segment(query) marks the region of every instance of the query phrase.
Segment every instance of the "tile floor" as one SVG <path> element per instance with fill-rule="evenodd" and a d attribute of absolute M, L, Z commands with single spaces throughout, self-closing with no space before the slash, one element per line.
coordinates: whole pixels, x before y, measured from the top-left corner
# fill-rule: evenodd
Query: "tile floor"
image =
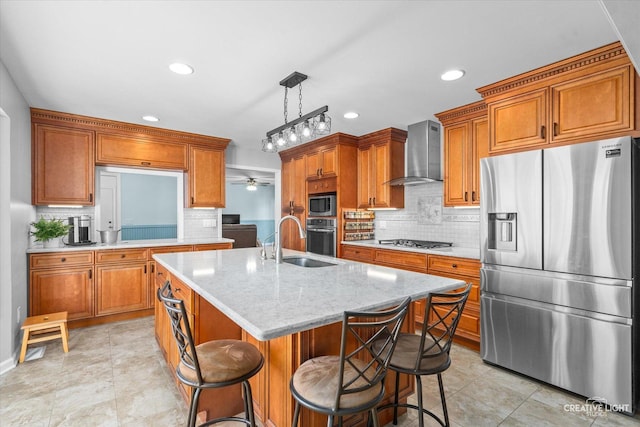
<path fill-rule="evenodd" d="M 179 395 L 153 336 L 153 317 L 70 330 L 70 352 L 65 354 L 59 341 L 49 343 L 43 358 L 27 362 L 0 376 L 0 427 L 27 426 L 31 427 L 70 426 L 168 427 L 185 425 L 187 407 Z M 476 352 L 457 346 L 452 349 L 452 366 L 443 375 L 451 423 L 455 427 L 506 426 L 640 426 L 640 414 L 634 418 L 610 412 L 601 412 L 593 414 L 565 411 L 566 404 L 584 404 L 584 399 L 483 363 Z M 436 380 L 425 376 L 423 383 L 426 405 L 440 415 Z M 418 426 L 415 412 L 401 417 L 399 426 Z M 437 425 L 432 421 L 425 420 L 427 426 Z"/>

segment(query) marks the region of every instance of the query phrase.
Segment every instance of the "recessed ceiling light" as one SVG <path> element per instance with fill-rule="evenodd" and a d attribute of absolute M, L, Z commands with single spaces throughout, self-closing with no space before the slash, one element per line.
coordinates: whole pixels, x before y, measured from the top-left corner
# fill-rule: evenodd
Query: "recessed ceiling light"
<path fill-rule="evenodd" d="M 357 112 L 348 112 L 344 114 L 344 118 L 350 119 L 354 119 L 360 116 L 359 115 Z"/>
<path fill-rule="evenodd" d="M 151 115 L 146 115 L 142 117 L 143 120 L 151 122 L 158 122 L 159 120 L 159 118 Z"/>
<path fill-rule="evenodd" d="M 450 70 L 446 72 L 441 75 L 441 79 L 445 81 L 451 81 L 456 80 L 464 76 L 465 72 L 466 71 L 455 69 L 454 70 Z"/>
<path fill-rule="evenodd" d="M 170 70 L 178 74 L 184 75 L 188 75 L 194 73 L 194 69 L 190 66 L 186 64 L 182 63 L 173 63 L 169 65 Z"/>

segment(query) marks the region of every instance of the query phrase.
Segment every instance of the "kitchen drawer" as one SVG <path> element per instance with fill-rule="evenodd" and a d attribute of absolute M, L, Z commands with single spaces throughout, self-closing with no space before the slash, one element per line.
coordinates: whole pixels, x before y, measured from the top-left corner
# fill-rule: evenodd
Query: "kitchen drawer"
<path fill-rule="evenodd" d="M 193 248 L 194 251 L 218 250 L 229 249 L 233 248 L 233 243 L 218 243 L 214 244 L 204 244 L 194 245 Z"/>
<path fill-rule="evenodd" d="M 149 259 L 152 260 L 152 256 L 155 254 L 167 253 L 180 252 L 187 252 L 192 251 L 192 245 L 177 245 L 175 246 L 165 246 L 153 247 L 149 248 Z"/>
<path fill-rule="evenodd" d="M 421 272 L 427 272 L 427 255 L 423 254 L 393 250 L 375 250 L 375 263 L 379 265 L 383 265 L 411 270 Z"/>
<path fill-rule="evenodd" d="M 31 269 L 42 268 L 51 268 L 71 266 L 86 264 L 92 264 L 94 259 L 93 251 L 71 251 L 67 252 L 60 252 L 41 254 L 30 254 L 29 264 Z"/>
<path fill-rule="evenodd" d="M 190 287 L 185 284 L 181 281 L 175 278 L 171 278 L 171 289 L 175 299 L 179 299 L 184 301 L 185 307 L 188 312 L 193 312 L 193 292 Z"/>
<path fill-rule="evenodd" d="M 466 276 L 479 277 L 480 263 L 479 261 L 465 258 L 460 258 L 444 256 L 430 255 L 428 257 L 428 270 L 429 274 L 447 273 L 452 274 L 453 273 Z"/>
<path fill-rule="evenodd" d="M 479 303 L 480 297 L 479 299 L 480 291 L 479 292 L 480 285 L 480 279 L 478 278 L 461 277 L 457 277 L 453 274 L 442 274 L 447 277 L 451 277 L 451 278 L 464 280 L 468 283 L 471 283 L 472 285 L 467 301 L 467 303 L 471 302 L 475 303 Z M 451 291 L 449 291 L 453 293 L 458 292 L 462 292 L 466 286 L 462 287 Z"/>
<path fill-rule="evenodd" d="M 349 245 L 343 245 L 342 250 L 342 258 L 352 260 L 358 261 L 362 262 L 373 263 L 374 259 L 374 249 L 357 246 Z"/>
<path fill-rule="evenodd" d="M 169 272 L 165 267 L 158 263 L 155 263 L 155 274 L 154 272 L 156 286 L 159 288 L 162 288 L 167 280 L 171 280 L 171 277 Z"/>
<path fill-rule="evenodd" d="M 475 309 L 465 306 L 459 321 L 456 331 L 456 335 L 466 336 L 466 338 L 470 338 L 469 334 L 474 337 L 479 337 L 480 331 L 480 315 Z M 438 307 L 434 310 L 444 317 L 448 311 L 444 308 Z M 432 313 L 429 321 L 434 321 Z"/>
<path fill-rule="evenodd" d="M 104 263 L 117 262 L 146 261 L 147 259 L 147 248 L 139 248 L 137 249 L 121 249 L 96 251 L 96 264 Z"/>

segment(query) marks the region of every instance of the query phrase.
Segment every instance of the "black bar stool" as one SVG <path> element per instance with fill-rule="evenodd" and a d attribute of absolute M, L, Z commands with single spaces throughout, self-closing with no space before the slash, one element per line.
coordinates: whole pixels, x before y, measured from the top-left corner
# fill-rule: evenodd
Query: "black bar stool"
<path fill-rule="evenodd" d="M 341 427 L 343 416 L 367 411 L 374 426 L 379 427 L 376 406 L 385 395 L 384 380 L 389 362 L 395 347 L 402 322 L 406 315 L 411 298 L 408 298 L 392 310 L 373 312 L 345 312 L 343 316 L 340 356 L 322 356 L 307 360 L 296 370 L 290 382 L 290 390 L 296 402 L 292 426 L 297 427 L 301 405 L 314 411 L 328 415 L 328 426 L 332 426 L 334 417 L 338 417 L 338 422 Z M 378 343 L 376 349 L 372 348 L 374 341 Z"/>
<path fill-rule="evenodd" d="M 453 338 L 472 285 L 468 284 L 462 292 L 452 293 L 433 293 L 429 295 L 425 309 L 423 328 L 420 335 L 414 334 L 401 333 L 395 350 L 389 365 L 390 370 L 395 371 L 396 389 L 393 403 L 379 407 L 378 410 L 394 407 L 394 419 L 393 424 L 397 425 L 397 407 L 411 408 L 419 411 L 419 427 L 424 427 L 423 413 L 429 415 L 443 426 L 450 426 L 441 374 L 451 365 L 449 354 Z M 432 412 L 424 408 L 423 402 L 421 376 L 437 374 L 444 419 L 444 421 Z M 417 384 L 417 391 L 418 405 L 407 404 L 400 404 L 398 394 L 400 373 L 415 376 Z"/>
<path fill-rule="evenodd" d="M 262 354 L 251 344 L 237 340 L 216 340 L 203 343 L 196 346 L 193 340 L 184 302 L 174 297 L 168 280 L 162 288 L 158 290 L 158 298 L 164 305 L 170 318 L 173 335 L 176 340 L 181 360 L 176 369 L 177 376 L 181 382 L 191 387 L 191 402 L 188 423 L 189 427 L 195 427 L 199 397 L 202 390 L 209 388 L 218 388 L 240 383 L 242 384 L 245 413 L 245 418 L 235 417 L 221 417 L 202 423 L 200 427 L 207 426 L 225 421 L 239 421 L 251 426 L 255 426 L 251 388 L 248 380 L 260 371 L 264 362 Z"/>

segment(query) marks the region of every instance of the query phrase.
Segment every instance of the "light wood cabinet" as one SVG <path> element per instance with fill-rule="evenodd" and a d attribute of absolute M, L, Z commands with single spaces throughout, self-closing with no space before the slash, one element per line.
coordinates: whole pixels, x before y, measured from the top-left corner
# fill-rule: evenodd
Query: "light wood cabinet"
<path fill-rule="evenodd" d="M 306 205 L 307 198 L 306 191 L 306 180 L 305 159 L 304 155 L 299 155 L 282 161 L 282 215 L 292 215 L 298 218 L 303 227 L 305 227 L 306 215 L 307 210 Z M 306 244 L 305 240 L 300 238 L 297 225 L 291 221 L 286 221 L 282 226 L 282 236 L 280 237 L 284 248 L 306 251 Z"/>
<path fill-rule="evenodd" d="M 640 136 L 640 118 L 635 93 L 640 80 L 621 44 L 617 42 L 477 89 L 488 105 L 489 135 L 489 151 L 491 155 L 556 145 L 560 145 L 628 135 Z"/>
<path fill-rule="evenodd" d="M 472 259 L 434 255 L 429 254 L 428 259 L 427 272 L 430 274 L 463 280 L 467 283 L 472 283 L 472 288 L 457 328 L 456 333 L 455 340 L 460 343 L 476 350 L 479 350 L 480 335 L 480 291 L 479 287 L 480 283 L 480 262 Z M 463 290 L 465 287 L 452 291 L 455 292 Z"/>
<path fill-rule="evenodd" d="M 67 205 L 94 205 L 94 131 L 46 125 L 34 122 L 32 126 L 32 205 L 62 204 Z"/>
<path fill-rule="evenodd" d="M 488 156 L 488 122 L 486 116 L 486 104 L 482 101 L 474 103 L 436 114 L 436 117 L 444 124 L 444 206 L 467 206 L 480 205 L 480 159 Z"/>
<path fill-rule="evenodd" d="M 108 250 L 96 252 L 96 316 L 100 316 L 112 314 L 145 309 L 149 307 L 149 291 L 147 263 L 147 249 L 129 249 L 127 250 Z"/>
<path fill-rule="evenodd" d="M 93 251 L 83 251 L 70 254 L 56 253 L 34 254 L 29 257 L 30 272 L 29 281 L 29 316 L 39 315 L 63 311 L 67 311 L 69 320 L 89 318 L 94 315 L 93 257 Z"/>
<path fill-rule="evenodd" d="M 337 147 L 330 147 L 328 148 L 324 148 L 314 152 L 310 152 L 306 154 L 306 174 L 308 179 L 314 179 L 326 177 L 335 176 L 337 172 Z"/>
<path fill-rule="evenodd" d="M 390 186 L 387 182 L 392 179 L 402 177 L 404 173 L 404 149 L 407 133 L 399 129 L 389 128 L 360 137 L 358 150 L 357 165 L 358 174 L 357 203 L 359 208 L 404 208 L 404 188 L 400 186 Z"/>
<path fill-rule="evenodd" d="M 190 146 L 189 151 L 189 165 L 188 180 L 187 207 L 192 208 L 196 207 L 219 208 L 225 208 L 225 156 L 223 150 L 197 146 Z"/>
<path fill-rule="evenodd" d="M 187 170 L 187 145 L 179 143 L 160 141 L 147 138 L 138 138 L 128 135 L 122 135 L 98 133 L 96 145 L 96 163 L 103 165 L 112 165 L 142 167 L 160 169 Z"/>

